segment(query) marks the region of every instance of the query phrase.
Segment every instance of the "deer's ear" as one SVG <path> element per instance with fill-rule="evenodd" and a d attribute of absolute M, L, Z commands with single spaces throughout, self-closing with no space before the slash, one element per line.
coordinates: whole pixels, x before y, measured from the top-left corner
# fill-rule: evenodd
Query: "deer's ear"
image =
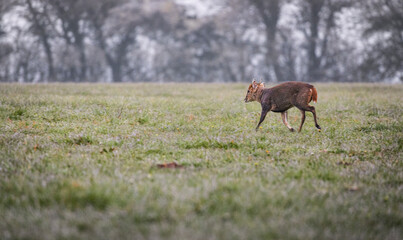
<path fill-rule="evenodd" d="M 252 84 L 253 89 L 256 89 L 257 88 L 259 84 L 257 83 L 255 82 L 257 81 L 253 81 Z"/>
<path fill-rule="evenodd" d="M 264 82 L 261 82 L 259 85 L 264 87 Z"/>

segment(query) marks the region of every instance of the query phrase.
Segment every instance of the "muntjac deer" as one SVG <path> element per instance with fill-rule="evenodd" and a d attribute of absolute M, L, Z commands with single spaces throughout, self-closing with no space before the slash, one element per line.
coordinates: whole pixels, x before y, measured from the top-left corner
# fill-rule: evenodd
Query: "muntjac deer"
<path fill-rule="evenodd" d="M 305 111 L 309 111 L 313 113 L 315 125 L 317 129 L 321 129 L 317 122 L 315 107 L 308 105 L 312 101 L 317 102 L 317 91 L 313 85 L 301 82 L 286 82 L 270 88 L 265 88 L 263 83 L 258 83 L 253 80 L 249 87 L 245 98 L 245 102 L 257 101 L 261 104 L 262 110 L 259 123 L 256 128 L 257 131 L 269 111 L 280 112 L 283 122 L 291 132 L 295 130 L 288 124 L 287 110 L 295 106 L 301 111 L 302 117 L 300 126 L 298 132 L 300 132 L 305 120 Z"/>

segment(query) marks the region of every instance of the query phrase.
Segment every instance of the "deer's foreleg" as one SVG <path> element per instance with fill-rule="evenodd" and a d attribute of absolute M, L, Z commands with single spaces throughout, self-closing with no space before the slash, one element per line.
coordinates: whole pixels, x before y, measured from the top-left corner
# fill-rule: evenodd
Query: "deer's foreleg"
<path fill-rule="evenodd" d="M 260 120 L 256 128 L 256 132 L 258 130 L 261 124 L 264 120 L 269 110 L 269 108 L 263 107 L 262 106 L 262 111 L 261 113 Z"/>

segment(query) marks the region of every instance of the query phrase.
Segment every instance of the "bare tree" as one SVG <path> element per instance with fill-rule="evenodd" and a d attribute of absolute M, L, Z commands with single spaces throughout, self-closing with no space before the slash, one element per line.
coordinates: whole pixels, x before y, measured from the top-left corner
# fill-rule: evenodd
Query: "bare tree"
<path fill-rule="evenodd" d="M 91 24 L 94 29 L 95 40 L 104 54 L 107 63 L 111 70 L 113 82 L 123 82 L 122 69 L 126 63 L 127 51 L 130 45 L 134 43 L 136 32 L 135 30 L 138 23 L 137 20 L 138 9 L 129 7 L 126 1 L 122 0 L 120 1 L 104 0 L 100 2 L 98 0 L 97 3 L 98 7 L 93 7 L 90 12 L 89 11 Z"/>
<path fill-rule="evenodd" d="M 285 80 L 283 76 L 282 70 L 279 61 L 279 54 L 278 54 L 276 37 L 277 35 L 278 22 L 280 17 L 281 6 L 282 0 L 249 0 L 256 8 L 265 26 L 266 33 L 266 37 L 267 55 L 266 59 L 268 66 L 272 69 L 275 74 L 276 81 L 283 81 Z"/>
<path fill-rule="evenodd" d="M 3 16 L 16 4 L 15 0 L 4 0 L 0 1 L 0 37 L 1 37 L 6 34 L 3 29 L 3 25 L 1 19 L 2 21 Z"/>
<path fill-rule="evenodd" d="M 403 2 L 398 0 L 370 0 L 368 1 L 361 1 L 360 5 L 362 12 L 363 19 L 368 23 L 363 35 L 363 39 L 369 39 L 373 42 L 371 43 L 366 42 L 365 60 L 361 67 L 364 77 L 373 81 L 381 79 L 398 77 L 403 82 Z"/>
<path fill-rule="evenodd" d="M 61 21 L 62 36 L 65 40 L 68 45 L 73 45 L 79 55 L 80 67 L 78 81 L 87 81 L 87 60 L 85 46 L 85 39 L 88 34 L 86 27 L 86 16 L 88 9 L 91 5 L 90 6 L 91 1 L 79 0 L 47 0 L 47 4 L 48 4 L 53 8 L 57 18 Z"/>
<path fill-rule="evenodd" d="M 6 41 L 2 41 L 2 39 L 6 36 L 6 32 L 3 30 L 2 21 L 3 15 L 4 15 L 12 8 L 15 3 L 15 1 L 7 0 L 5 0 L 0 2 L 0 67 L 0 81 L 3 80 L 3 81 L 8 79 L 9 77 L 9 69 L 6 62 L 6 59 L 12 54 L 13 50 L 12 44 Z"/>
<path fill-rule="evenodd" d="M 44 49 L 46 56 L 48 68 L 48 75 L 47 79 L 54 81 L 56 80 L 56 75 L 54 69 L 54 61 L 50 39 L 51 38 L 50 33 L 49 27 L 51 23 L 48 16 L 49 12 L 48 6 L 46 2 L 40 1 L 30 0 L 26 0 L 26 2 L 28 9 L 26 17 L 31 24 L 30 28 L 33 34 L 38 37 Z"/>
<path fill-rule="evenodd" d="M 300 3 L 299 24 L 299 28 L 303 33 L 306 40 L 307 62 L 307 68 L 304 80 L 311 81 L 320 81 L 324 79 L 327 64 L 325 59 L 328 59 L 330 53 L 328 47 L 329 39 L 333 37 L 332 31 L 335 27 L 335 15 L 344 8 L 352 5 L 352 2 L 348 0 L 305 0 Z"/>

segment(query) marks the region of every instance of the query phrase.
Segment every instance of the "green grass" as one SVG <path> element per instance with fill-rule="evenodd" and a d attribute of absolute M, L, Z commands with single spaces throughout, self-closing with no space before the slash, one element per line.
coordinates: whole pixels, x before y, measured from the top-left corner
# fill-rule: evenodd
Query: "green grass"
<path fill-rule="evenodd" d="M 260 131 L 254 132 L 260 113 L 259 103 L 244 104 L 243 99 L 248 85 L 242 84 L 79 84 L 22 85 L 12 84 L 0 84 L 0 239 L 403 239 L 403 85 L 348 84 L 315 84 L 319 95 L 316 107 L 322 131 L 318 133 L 309 112 L 302 133 L 292 133 L 282 124 L 280 114 L 269 113 Z M 290 124 L 295 128 L 299 126 L 300 112 L 293 108 L 289 113 Z M 157 169 L 155 164 L 173 162 L 184 165 L 183 169 Z"/>

